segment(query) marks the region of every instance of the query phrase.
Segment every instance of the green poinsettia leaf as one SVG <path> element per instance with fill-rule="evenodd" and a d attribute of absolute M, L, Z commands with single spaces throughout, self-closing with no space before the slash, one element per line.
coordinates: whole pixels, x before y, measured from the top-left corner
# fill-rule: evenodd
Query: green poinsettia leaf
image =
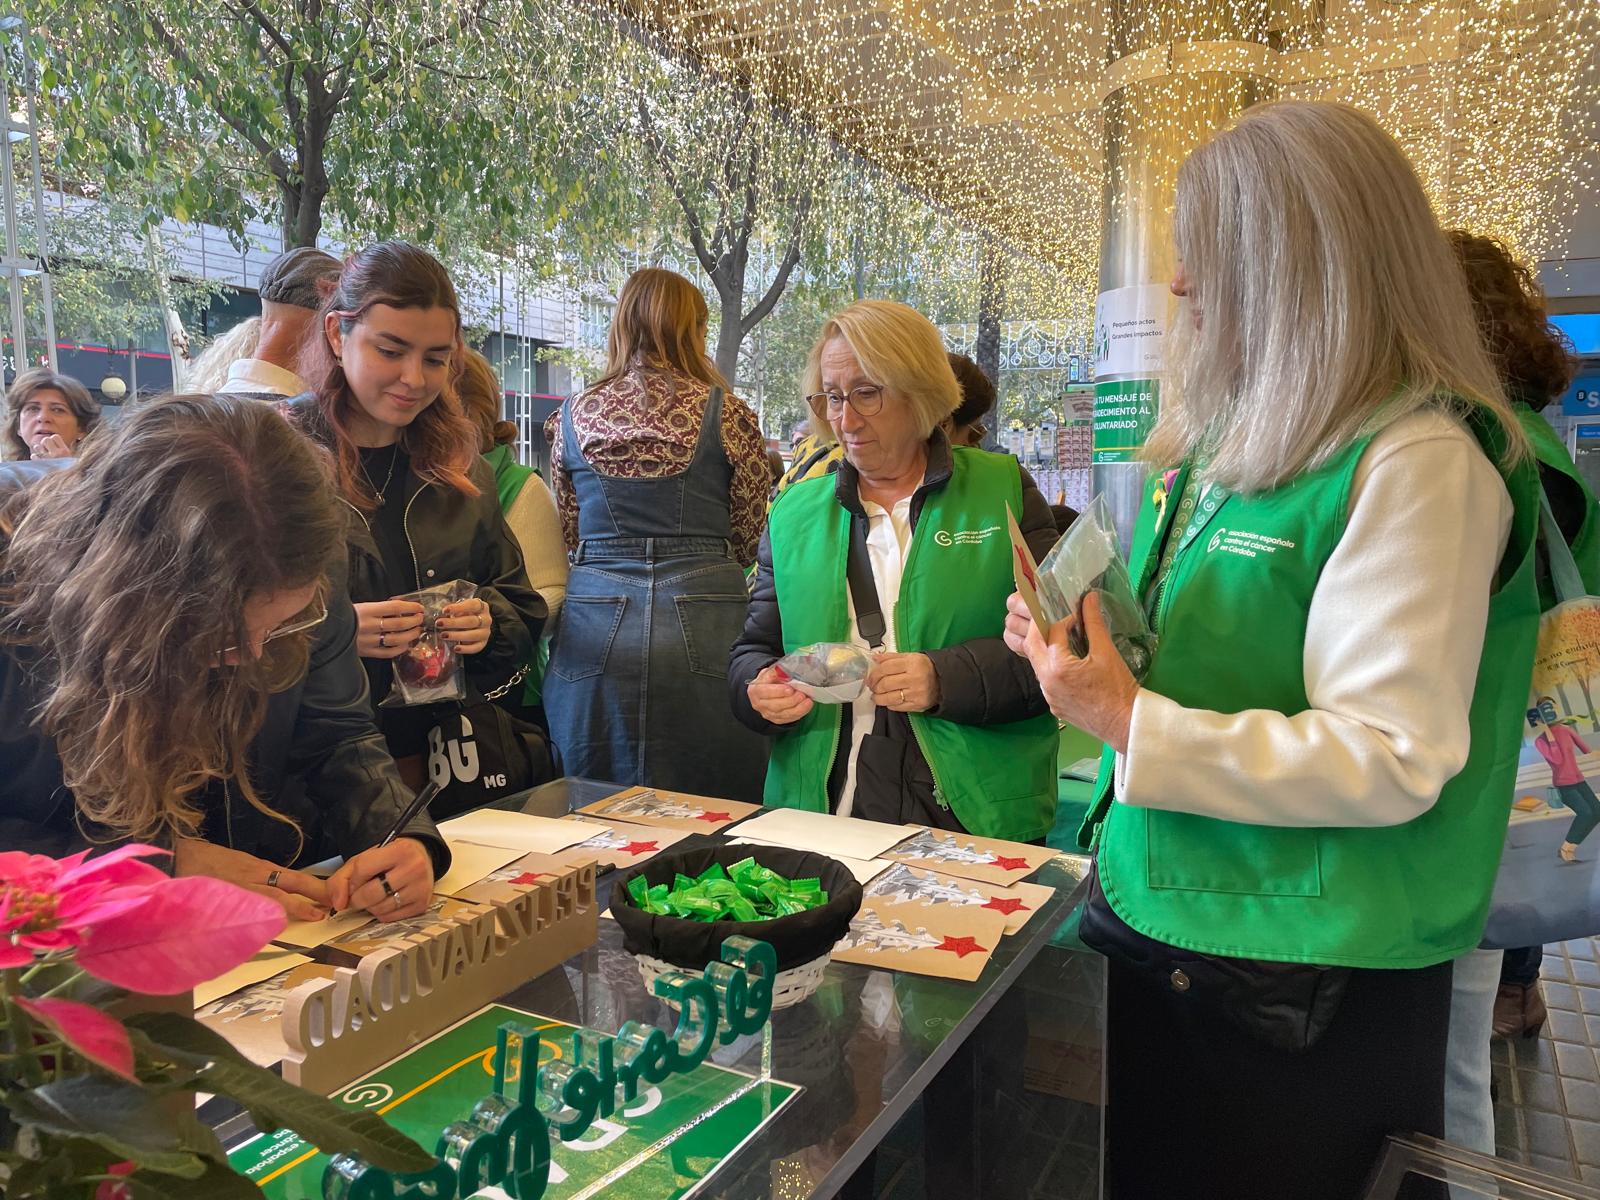
<path fill-rule="evenodd" d="M 123 1159 L 136 1161 L 149 1170 L 194 1178 L 203 1174 L 204 1164 L 198 1153 L 217 1145 L 214 1134 L 194 1121 L 184 1130 L 168 1110 L 153 1102 L 141 1087 L 102 1077 L 85 1075 L 58 1080 L 32 1089 L 6 1094 L 6 1104 L 15 1120 L 48 1134 L 91 1141 Z"/>
<path fill-rule="evenodd" d="M 191 1180 L 151 1174 L 142 1170 L 123 1178 L 130 1200 L 236 1200 L 259 1200 L 263 1193 L 254 1182 L 236 1173 L 224 1163 L 206 1162 L 204 1174 Z"/>
<path fill-rule="evenodd" d="M 143 1014 L 128 1021 L 137 1047 L 155 1056 L 196 1068 L 189 1086 L 228 1097 L 248 1109 L 259 1128 L 268 1131 L 286 1126 L 326 1153 L 350 1152 L 385 1170 L 408 1173 L 429 1169 L 437 1159 L 374 1112 L 350 1110 L 284 1081 L 281 1077 L 250 1062 L 222 1037 L 192 1019 L 171 1013 Z"/>

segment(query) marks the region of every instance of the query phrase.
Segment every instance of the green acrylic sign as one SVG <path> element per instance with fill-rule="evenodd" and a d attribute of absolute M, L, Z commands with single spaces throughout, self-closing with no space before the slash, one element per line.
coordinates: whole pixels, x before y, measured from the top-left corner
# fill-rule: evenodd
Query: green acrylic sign
<path fill-rule="evenodd" d="M 1154 425 L 1159 409 L 1159 379 L 1126 379 L 1096 382 L 1092 440 L 1092 462 L 1097 465 L 1131 462 L 1136 459 Z"/>
<path fill-rule="evenodd" d="M 670 1033 L 637 1021 L 628 1021 L 614 1037 L 553 1022 L 536 1025 L 514 1010 L 493 1008 L 348 1089 L 340 1099 L 358 1104 L 367 1095 L 395 1099 L 377 1110 L 417 1140 L 436 1139 L 436 1167 L 416 1175 L 394 1176 L 349 1155 L 326 1156 L 285 1134 L 256 1139 L 230 1154 L 231 1165 L 277 1200 L 462 1200 L 478 1195 L 503 1193 L 519 1200 L 557 1200 L 583 1192 L 598 1180 L 626 1174 L 652 1195 L 679 1196 L 793 1095 L 794 1088 L 701 1064 L 715 1044 L 760 1031 L 769 1019 L 776 958 L 768 943 L 729 937 L 718 961 L 697 976 L 678 971 L 656 980 L 655 993 L 679 1004 L 678 1026 Z M 474 1081 L 492 1067 L 490 1094 Z M 408 1120 L 392 1110 L 403 1102 Z M 493 1050 L 478 1049 L 492 1036 Z"/>

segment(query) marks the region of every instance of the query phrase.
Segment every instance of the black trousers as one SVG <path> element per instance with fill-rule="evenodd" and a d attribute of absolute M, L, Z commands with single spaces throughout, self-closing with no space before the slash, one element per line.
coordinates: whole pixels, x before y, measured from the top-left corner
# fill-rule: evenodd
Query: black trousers
<path fill-rule="evenodd" d="M 1357 1200 L 1387 1134 L 1409 1132 L 1443 1135 L 1443 1084 L 1451 990 L 1451 963 L 1415 970 L 1355 971 L 1338 1013 L 1321 1041 L 1300 1056 L 1275 1051 L 1174 991 L 1113 962 L 1109 968 L 1108 1029 L 1107 1194 L 1114 1200 L 1291 1200 Z M 1442 1196 L 1436 1185 L 1421 1184 L 1403 1196 Z"/>

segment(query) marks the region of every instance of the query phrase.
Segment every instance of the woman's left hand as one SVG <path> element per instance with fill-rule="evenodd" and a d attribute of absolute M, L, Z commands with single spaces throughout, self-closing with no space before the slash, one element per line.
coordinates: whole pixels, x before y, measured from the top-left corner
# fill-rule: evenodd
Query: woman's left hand
<path fill-rule="evenodd" d="M 36 459 L 49 459 L 71 457 L 75 455 L 75 447 L 69 444 L 59 435 L 51 433 L 40 439 L 37 444 L 30 447 L 30 455 Z"/>
<path fill-rule="evenodd" d="M 473 598 L 453 603 L 444 607 L 435 626 L 444 636 L 445 640 L 463 654 L 474 654 L 483 650 L 489 642 L 492 630 L 492 618 L 488 604 L 482 598 Z"/>
<path fill-rule="evenodd" d="M 923 712 L 936 707 L 940 699 L 939 679 L 932 660 L 923 653 L 886 653 L 879 655 L 866 679 L 876 704 L 899 712 Z"/>
<path fill-rule="evenodd" d="M 1009 648 L 1028 659 L 1033 668 L 1051 712 L 1058 719 L 1102 740 L 1120 753 L 1126 753 L 1134 701 L 1140 688 L 1115 647 L 1105 622 L 1098 592 L 1087 595 L 1080 611 L 1090 653 L 1080 660 L 1069 647 L 1068 635 L 1075 621 L 1070 617 L 1054 624 L 1045 638 L 1040 633 L 1020 595 L 1009 596 L 1005 640 Z"/>
<path fill-rule="evenodd" d="M 339 913 L 351 908 L 365 909 L 380 921 L 392 921 L 418 915 L 426 910 L 431 902 L 434 882 L 432 860 L 422 842 L 412 837 L 400 837 L 385 845 L 372 848 L 349 858 L 329 880 L 332 907 Z"/>

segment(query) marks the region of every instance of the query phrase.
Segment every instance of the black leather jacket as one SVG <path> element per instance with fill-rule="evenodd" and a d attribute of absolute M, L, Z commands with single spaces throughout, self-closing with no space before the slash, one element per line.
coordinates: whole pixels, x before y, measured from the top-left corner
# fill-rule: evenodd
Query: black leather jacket
<path fill-rule="evenodd" d="M 345 588 L 344 555 L 330 563 L 328 618 L 313 634 L 308 672 L 298 684 L 269 698 L 264 725 L 252 742 L 249 771 L 261 800 L 300 822 L 306 843 L 297 856 L 294 831 L 254 810 L 232 789 L 217 786 L 201 796 L 206 838 L 276 862 L 308 863 L 337 854 L 350 856 L 379 843 L 411 799 L 372 720 L 366 678 L 354 649 L 355 619 Z M 0 647 L 0 849 L 19 849 L 58 856 L 113 841 L 101 831 L 80 829 L 71 793 L 65 788 L 54 743 L 31 723 L 38 692 L 19 652 Z M 422 814 L 403 831 L 428 846 L 436 877 L 449 868 L 449 850 L 431 820 Z M 28 485 L 54 467 L 53 463 L 0 463 L 0 498 Z"/>
<path fill-rule="evenodd" d="M 492 468 L 477 457 L 468 474 L 480 493 L 474 498 L 446 486 L 416 482 L 406 497 L 404 525 L 414 562 L 385 567 L 366 517 L 352 505 L 348 533 L 350 596 L 356 604 L 390 599 L 389 579 L 402 580 L 417 590 L 461 579 L 477 584 L 476 595 L 488 604 L 492 621 L 491 639 L 481 652 L 465 657 L 466 677 L 480 695 L 501 687 L 531 659 L 548 613 L 548 605 L 528 581 L 521 551 L 503 518 Z M 375 700 L 388 693 L 393 677 L 390 661 L 376 659 L 365 662 Z"/>

